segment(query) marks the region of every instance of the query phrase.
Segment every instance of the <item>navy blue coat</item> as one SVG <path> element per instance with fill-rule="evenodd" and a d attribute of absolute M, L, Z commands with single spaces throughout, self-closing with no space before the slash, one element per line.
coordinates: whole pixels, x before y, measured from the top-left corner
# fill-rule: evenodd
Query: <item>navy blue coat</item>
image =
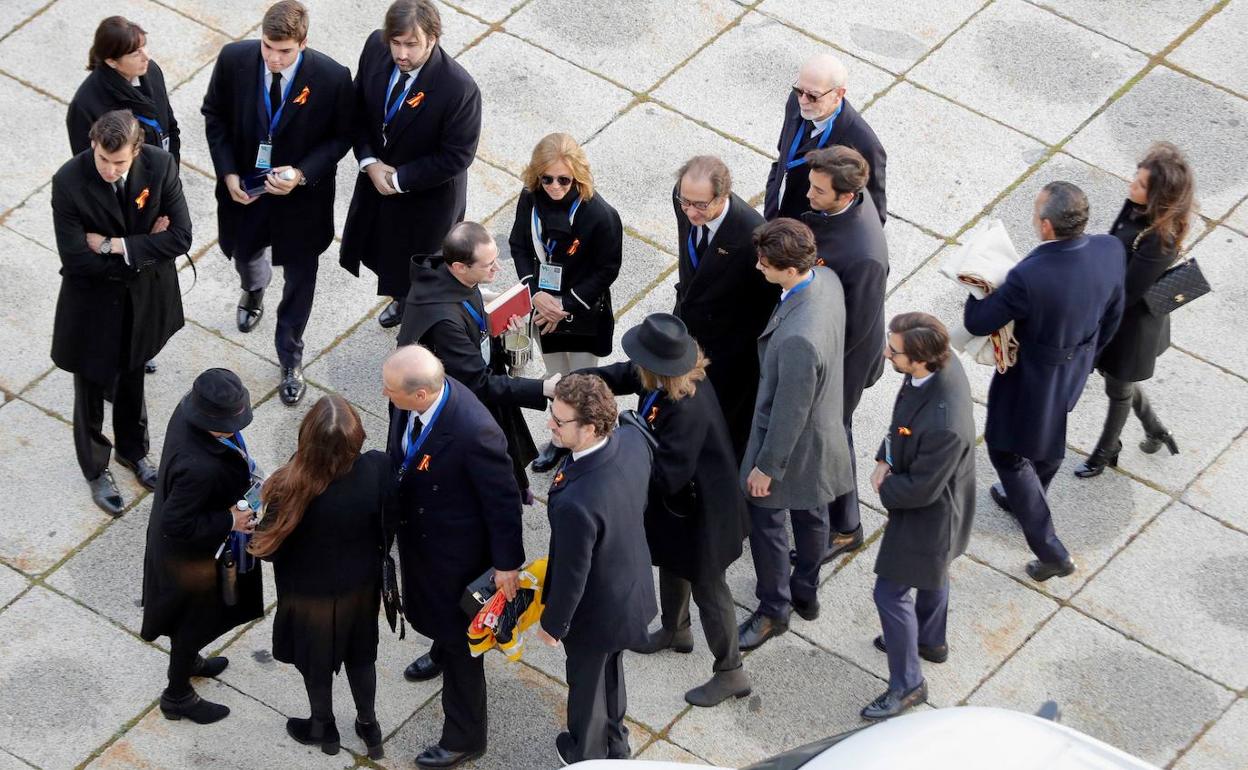
<path fill-rule="evenodd" d="M 458 607 L 464 588 L 492 567 L 501 570 L 517 570 L 524 562 L 520 496 L 507 451 L 506 439 L 492 415 L 464 383 L 447 376 L 450 393 L 424 444 L 420 448 L 397 491 L 398 551 L 402 567 L 402 590 L 405 613 L 415 629 L 429 638 L 466 645 L 466 631 L 471 618 Z M 410 413 L 391 406 L 387 452 L 395 473 L 403 462 L 402 438 Z"/>
<path fill-rule="evenodd" d="M 1018 362 L 1003 374 L 995 373 L 988 393 L 988 412 L 985 438 L 989 449 L 1012 452 L 1034 460 L 1060 459 L 1065 454 L 1066 416 L 1075 406 L 1098 355 L 1114 335 L 1122 315 L 1124 303 L 1125 251 L 1121 241 L 1110 235 L 1093 235 L 1042 243 L 1012 269 L 1003 285 L 983 300 L 968 298 L 964 311 L 964 326 L 974 335 L 988 335 L 1012 320 L 1019 345 Z"/>

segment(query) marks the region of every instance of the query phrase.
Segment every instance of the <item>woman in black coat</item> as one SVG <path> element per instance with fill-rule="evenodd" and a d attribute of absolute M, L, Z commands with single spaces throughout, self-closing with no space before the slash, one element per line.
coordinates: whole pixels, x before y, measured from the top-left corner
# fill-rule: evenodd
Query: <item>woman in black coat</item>
<path fill-rule="evenodd" d="M 1127 252 L 1124 313 L 1117 331 L 1098 359 L 1097 368 L 1103 375 L 1110 408 L 1094 452 L 1074 473 L 1083 479 L 1099 475 L 1107 465 L 1116 466 L 1121 444 L 1120 435 L 1129 413 L 1133 410 L 1147 433 L 1139 448 L 1150 455 L 1165 445 L 1171 454 L 1178 454 L 1177 442 L 1157 417 L 1139 383 L 1152 377 L 1157 357 L 1170 345 L 1169 316 L 1152 314 L 1142 298 L 1175 261 L 1183 243 L 1194 204 L 1194 175 L 1186 159 L 1174 145 L 1163 142 L 1153 145 L 1139 165 L 1128 191 L 1128 198 L 1110 231 L 1123 242 Z"/>
<path fill-rule="evenodd" d="M 750 692 L 750 680 L 743 670 L 738 645 L 734 603 L 725 578 L 726 568 L 740 556 L 749 525 L 748 511 L 737 480 L 738 464 L 721 408 L 706 374 L 707 360 L 678 317 L 660 312 L 624 334 L 621 344 L 631 361 L 583 371 L 601 377 L 615 394 L 638 394 L 638 413 L 657 441 L 645 522 L 652 563 L 660 568 L 659 588 L 663 624 L 637 652 L 648 654 L 671 648 L 683 653 L 693 650 L 688 607 L 691 594 L 699 609 L 707 643 L 716 657 L 711 680 L 685 694 L 692 705 L 712 706 L 731 696 L 740 697 Z"/>
<path fill-rule="evenodd" d="M 392 478 L 385 452 L 360 453 L 365 434 L 358 414 L 341 395 L 322 396 L 303 419 L 294 456 L 266 480 L 261 495 L 266 514 L 250 546 L 252 554 L 273 561 L 278 598 L 273 631 L 273 655 L 276 660 L 295 665 L 302 675 L 311 706 L 310 719 L 288 718 L 286 731 L 301 744 L 319 744 L 326 754 L 337 754 L 340 744 L 332 706 L 333 675 L 344 665 L 357 711 L 355 730 L 367 746 L 370 758 L 382 759 L 382 735 L 374 710 L 382 561 L 385 544 L 383 513 Z"/>
<path fill-rule="evenodd" d="M 159 699 L 163 716 L 176 721 L 184 717 L 202 725 L 227 717 L 230 708 L 200 699 L 190 684 L 190 676 L 216 676 L 229 664 L 225 657 L 201 658 L 198 651 L 221 634 L 264 614 L 260 565 L 238 575 L 235 604 L 227 605 L 217 575 L 217 556 L 231 532 L 251 532 L 253 511 L 237 506 L 252 486 L 254 467 L 241 432 L 251 421 L 250 395 L 237 376 L 227 369 L 210 369 L 199 375 L 172 415 L 166 433 L 155 497 L 148 525 L 142 594 L 144 613 L 140 636 L 150 642 L 162 635 L 170 636 L 169 684 Z"/>
<path fill-rule="evenodd" d="M 553 133 L 539 141 L 522 176 L 525 186 L 518 201 L 516 218 L 508 241 L 519 279 L 530 287 L 534 308 L 534 318 L 547 375 L 596 366 L 599 358 L 611 354 L 614 318 L 609 288 L 618 276 L 622 261 L 622 225 L 618 213 L 595 191 L 592 174 L 583 149 L 569 134 Z M 536 472 L 549 471 L 565 453 L 548 444 L 532 465 Z"/>

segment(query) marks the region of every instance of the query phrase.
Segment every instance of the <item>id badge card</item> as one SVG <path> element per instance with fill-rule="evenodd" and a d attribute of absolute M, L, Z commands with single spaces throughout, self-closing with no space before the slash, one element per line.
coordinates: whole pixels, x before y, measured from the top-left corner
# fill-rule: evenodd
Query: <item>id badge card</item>
<path fill-rule="evenodd" d="M 169 151 L 170 145 L 170 137 L 167 135 L 162 135 L 160 139 L 161 148 L 167 152 Z"/>
<path fill-rule="evenodd" d="M 480 348 L 481 355 L 487 367 L 491 364 L 491 359 L 492 341 L 490 336 L 487 334 L 482 337 Z"/>
<path fill-rule="evenodd" d="M 265 141 L 259 144 L 255 164 L 255 168 L 259 170 L 268 170 L 272 168 L 271 162 L 272 146 L 270 142 Z"/>
<path fill-rule="evenodd" d="M 538 288 L 541 290 L 547 290 L 557 292 L 561 292 L 562 275 L 563 267 L 558 265 L 544 263 L 540 265 L 539 272 Z"/>

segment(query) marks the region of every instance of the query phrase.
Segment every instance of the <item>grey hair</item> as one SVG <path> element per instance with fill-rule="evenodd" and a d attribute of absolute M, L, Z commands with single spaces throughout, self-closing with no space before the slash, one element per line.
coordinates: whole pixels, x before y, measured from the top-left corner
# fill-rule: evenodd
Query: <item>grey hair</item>
<path fill-rule="evenodd" d="M 1064 181 L 1055 181 L 1047 184 L 1041 189 L 1047 196 L 1037 216 L 1042 220 L 1048 220 L 1053 228 L 1055 236 L 1061 240 L 1076 237 L 1083 233 L 1089 218 L 1089 204 L 1085 193 L 1075 184 Z"/>
<path fill-rule="evenodd" d="M 708 179 L 711 183 L 713 196 L 717 199 L 729 195 L 732 189 L 732 178 L 730 170 L 720 158 L 710 155 L 699 155 L 691 158 L 684 163 L 677 173 L 677 182 L 687 176 L 691 179 Z"/>

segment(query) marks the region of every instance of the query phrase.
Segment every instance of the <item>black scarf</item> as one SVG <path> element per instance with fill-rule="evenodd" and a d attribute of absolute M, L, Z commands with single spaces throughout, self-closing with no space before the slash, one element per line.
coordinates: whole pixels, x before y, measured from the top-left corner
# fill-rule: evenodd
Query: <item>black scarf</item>
<path fill-rule="evenodd" d="M 117 105 L 114 109 L 128 109 L 137 116 L 160 122 L 163 129 L 168 130 L 158 114 L 156 106 L 150 94 L 151 86 L 146 76 L 140 76 L 141 87 L 135 87 L 121 75 L 105 64 L 95 70 L 102 89 L 110 103 Z"/>
<path fill-rule="evenodd" d="M 574 188 L 559 201 L 552 200 L 541 187 L 534 195 L 535 206 L 541 225 L 542 238 L 546 240 L 553 239 L 557 241 L 566 239 L 571 233 L 570 209 L 579 196 L 579 192 Z"/>

